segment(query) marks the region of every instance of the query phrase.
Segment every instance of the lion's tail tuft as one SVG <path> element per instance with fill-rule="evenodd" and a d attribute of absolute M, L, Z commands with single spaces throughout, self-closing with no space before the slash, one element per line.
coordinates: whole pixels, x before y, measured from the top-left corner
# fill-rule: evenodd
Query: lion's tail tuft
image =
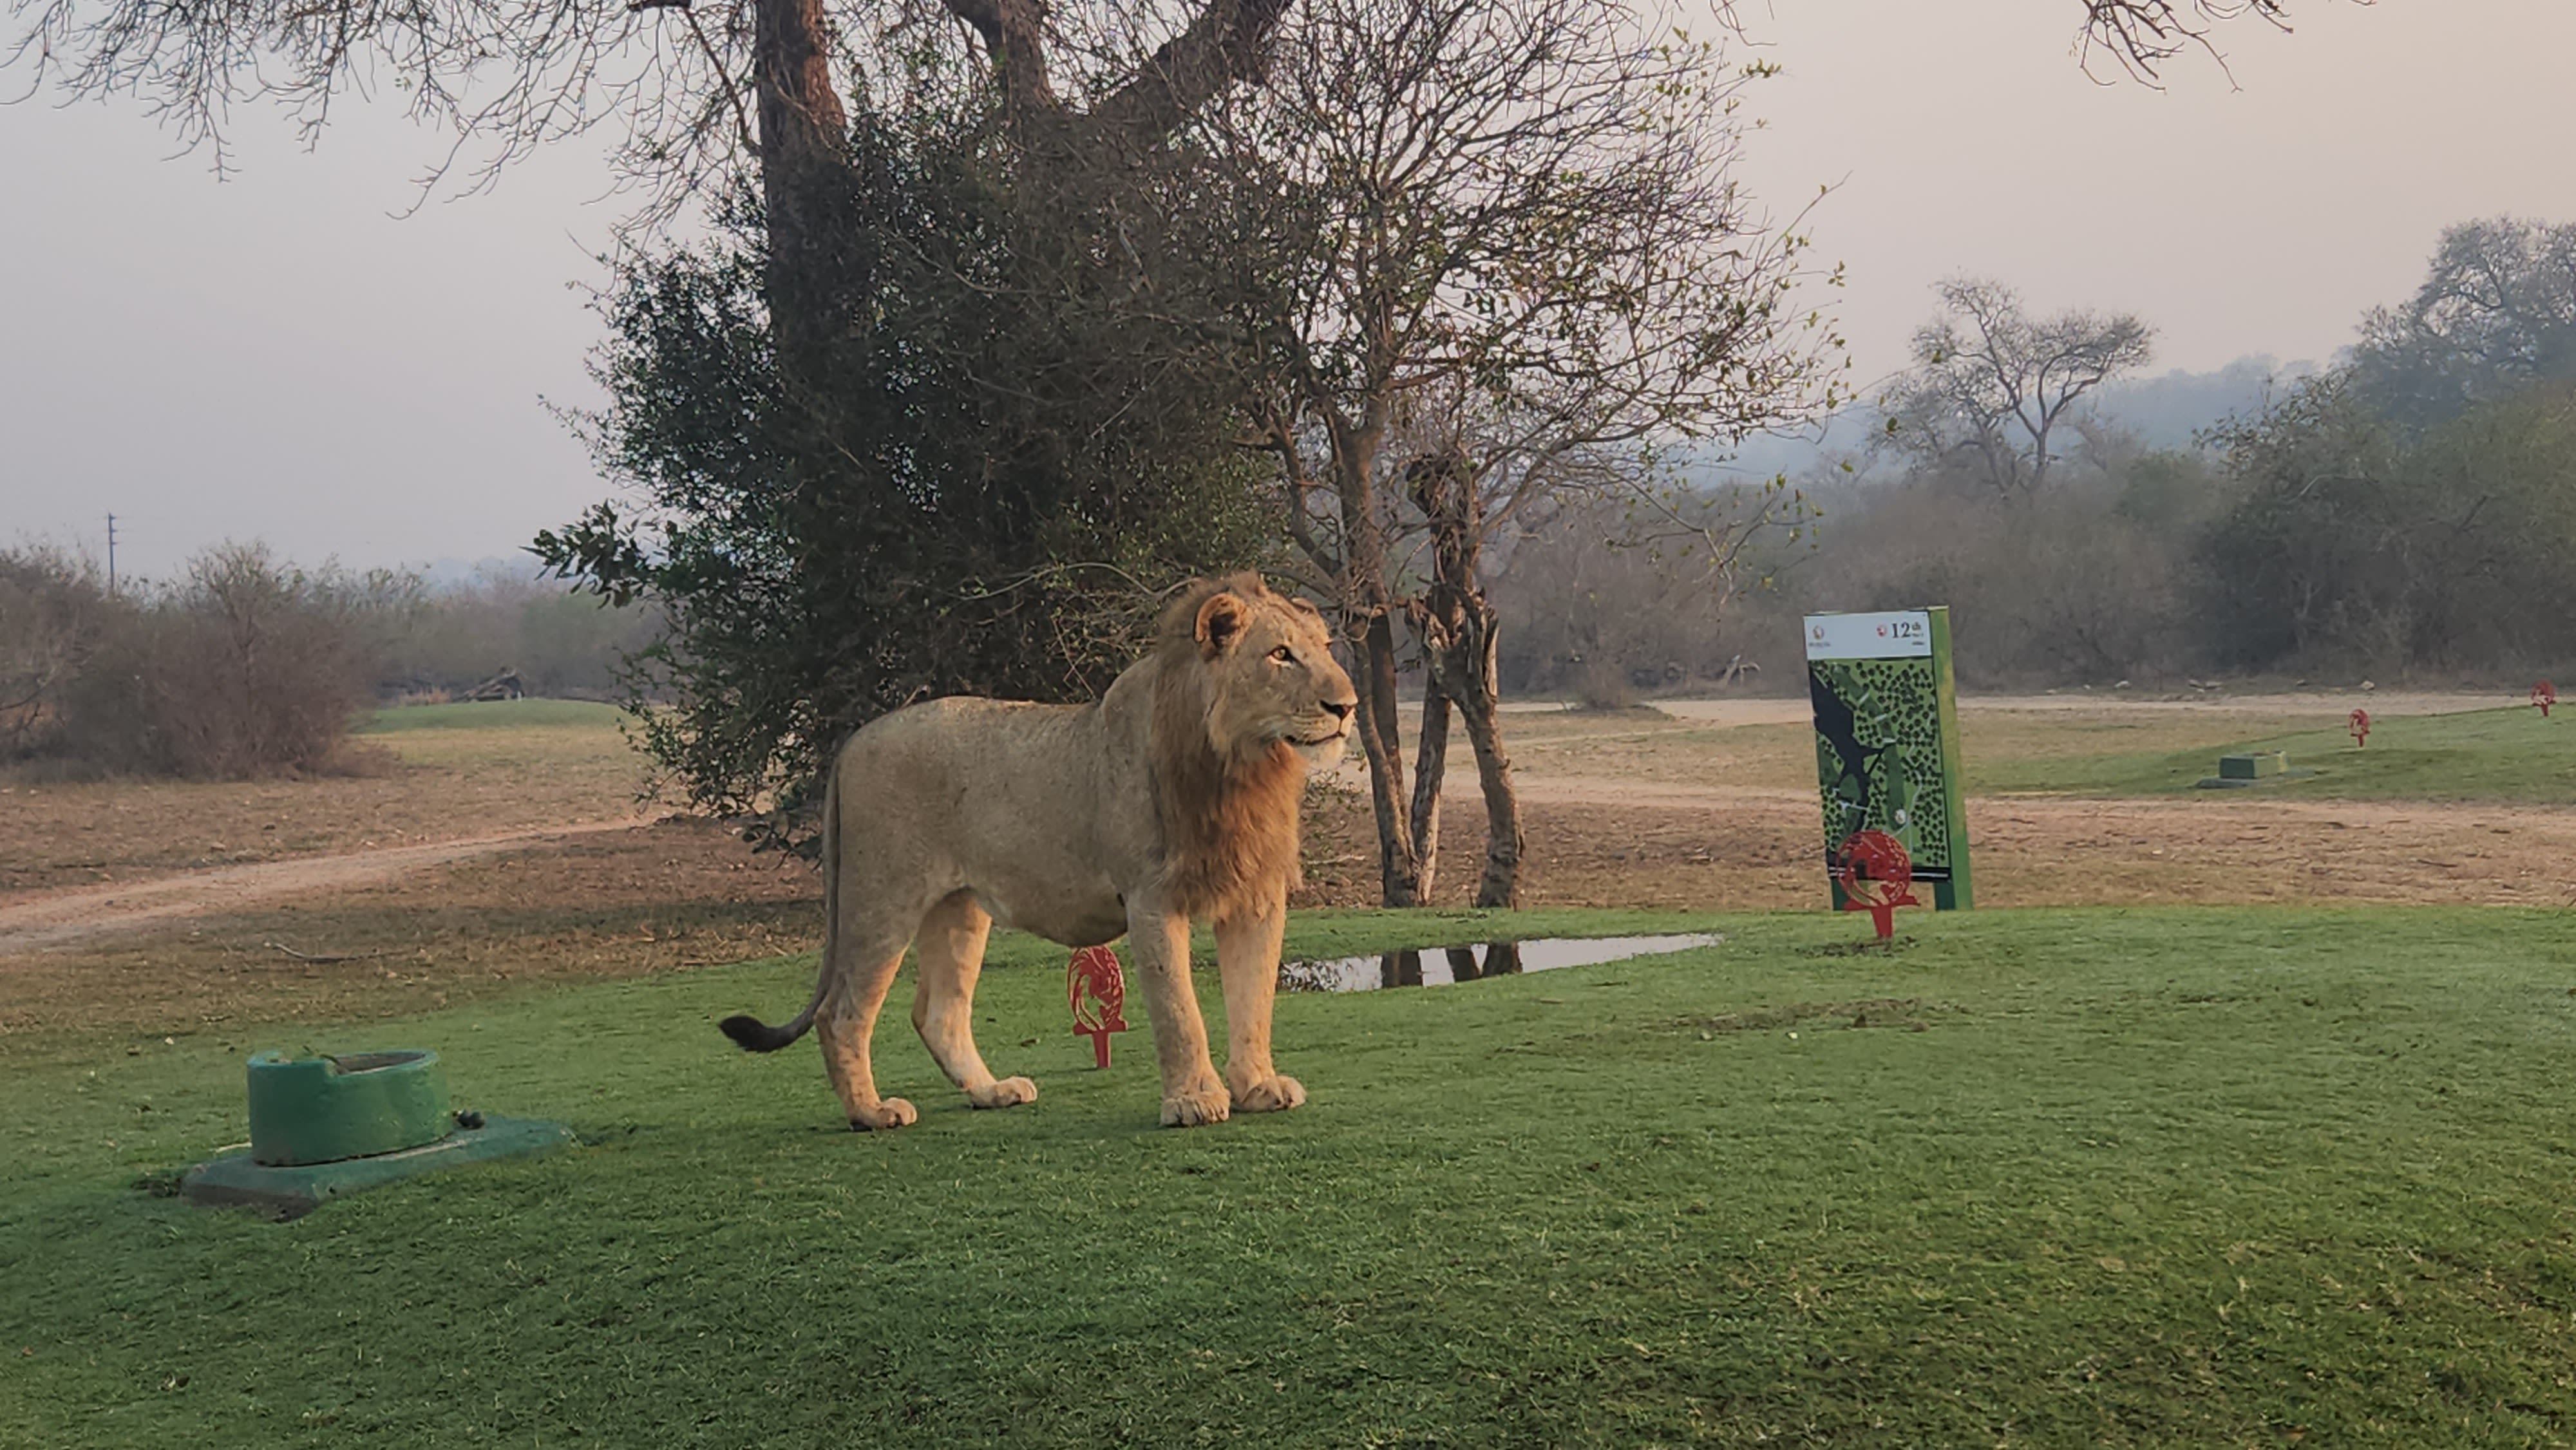
<path fill-rule="evenodd" d="M 759 1053 L 775 1052 L 798 1040 L 810 1029 L 835 975 L 837 960 L 835 949 L 839 932 L 838 885 L 839 785 L 836 749 L 833 767 L 827 776 L 822 827 L 822 862 L 825 898 L 824 943 L 813 994 L 801 1012 L 787 1023 L 773 1027 L 748 1014 L 722 1019 L 718 1029 L 744 1050 Z"/>
<path fill-rule="evenodd" d="M 773 1027 L 749 1015 L 738 1015 L 724 1019 L 717 1025 L 723 1033 L 746 1051 L 767 1053 L 784 1048 L 800 1038 L 811 1025 L 812 1015 L 810 1011 L 787 1024 Z"/>

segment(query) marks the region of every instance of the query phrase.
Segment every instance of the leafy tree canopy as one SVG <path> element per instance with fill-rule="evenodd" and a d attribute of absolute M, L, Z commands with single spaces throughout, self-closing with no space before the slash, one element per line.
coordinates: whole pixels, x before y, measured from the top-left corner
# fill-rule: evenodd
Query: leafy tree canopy
<path fill-rule="evenodd" d="M 799 368 L 781 370 L 764 298 L 766 229 L 748 189 L 726 209 L 716 240 L 632 261 L 603 305 L 613 334 L 595 369 L 611 400 L 588 424 L 600 463 L 629 493 L 536 541 L 549 566 L 614 598 L 656 597 L 671 617 L 670 638 L 639 661 L 633 684 L 645 744 L 701 810 L 759 816 L 775 840 L 846 730 L 911 701 L 957 692 L 1057 700 L 1095 693 L 1131 658 L 1132 628 L 1163 588 L 1188 575 L 1257 561 L 1261 533 L 1248 460 L 1225 430 L 1228 384 L 1203 335 L 1141 298 L 1178 298 L 1196 284 L 1179 178 L 1142 168 L 1100 187 L 1016 184 L 989 127 L 968 108 L 901 122 L 863 111 L 851 129 L 854 234 L 840 250 L 838 328 Z M 1084 245 L 1099 235 L 1126 235 L 1135 250 Z"/>
<path fill-rule="evenodd" d="M 2447 228 L 2420 287 L 2398 307 L 2374 309 L 2365 319 L 2352 362 L 2354 384 L 2373 406 L 2401 426 L 2416 431 L 2438 427 L 2480 403 L 2492 402 L 2539 382 L 2576 379 L 2576 225 L 2550 225 L 2499 216 Z"/>

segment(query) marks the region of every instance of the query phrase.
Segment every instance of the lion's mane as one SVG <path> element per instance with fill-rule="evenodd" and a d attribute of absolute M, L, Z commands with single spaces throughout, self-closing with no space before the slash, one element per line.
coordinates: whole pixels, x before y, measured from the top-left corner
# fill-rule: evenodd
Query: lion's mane
<path fill-rule="evenodd" d="M 1212 665 L 1203 646 L 1201 613 L 1218 595 L 1231 595 L 1254 607 L 1295 607 L 1269 590 L 1258 574 L 1194 581 L 1162 614 L 1157 635 L 1150 760 L 1167 851 L 1166 884 L 1179 908 L 1193 915 L 1231 916 L 1235 909 L 1272 900 L 1299 882 L 1299 809 L 1305 771 L 1286 742 L 1257 736 L 1222 742 L 1215 738 L 1216 669 L 1257 667 L 1257 663 L 1226 656 Z"/>

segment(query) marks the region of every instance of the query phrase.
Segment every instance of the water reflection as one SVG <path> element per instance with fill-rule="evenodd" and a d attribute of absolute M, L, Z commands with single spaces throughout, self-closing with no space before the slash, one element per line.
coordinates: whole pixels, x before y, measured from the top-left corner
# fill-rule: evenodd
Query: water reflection
<path fill-rule="evenodd" d="M 1379 955 L 1283 962 L 1279 971 L 1282 991 L 1347 992 L 1406 986 L 1438 985 L 1490 977 L 1623 960 L 1716 945 L 1724 939 L 1715 933 L 1655 936 L 1545 939 L 1485 944 L 1480 957 L 1475 946 L 1451 946 L 1433 951 L 1405 950 Z"/>

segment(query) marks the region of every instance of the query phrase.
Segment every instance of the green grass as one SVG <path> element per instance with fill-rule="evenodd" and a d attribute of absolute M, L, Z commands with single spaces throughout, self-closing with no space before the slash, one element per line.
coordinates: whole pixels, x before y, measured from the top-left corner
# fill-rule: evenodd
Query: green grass
<path fill-rule="evenodd" d="M 895 1135 L 844 1132 L 812 1047 L 752 1058 L 722 1044 L 711 1021 L 739 1009 L 781 1018 L 805 996 L 810 963 L 785 960 L 582 989 L 346 1033 L 313 1026 L 232 1044 L 63 1040 L 0 1077 L 13 1165 L 0 1194 L 0 1445 L 1176 1445 L 2096 1444 L 2564 1445 L 2576 1432 L 2576 946 L 2559 914 L 2421 909 L 2025 912 L 1910 917 L 1897 954 L 1847 952 L 1862 924 L 1820 915 L 1724 918 L 1725 946 L 1666 958 L 1423 990 L 1281 1000 L 1280 1059 L 1314 1094 L 1304 1111 L 1186 1132 L 1160 1130 L 1145 1032 L 1127 1034 L 1107 1074 L 1066 1029 L 1059 953 L 1005 942 L 978 1002 L 990 1057 L 1041 1082 L 1039 1104 L 992 1115 L 962 1108 L 894 1012 L 880 1035 L 882 1085 L 921 1104 L 923 1122 Z M 436 1045 L 464 1103 L 574 1122 L 587 1145 L 560 1159 L 469 1170 L 363 1195 L 283 1227 L 135 1191 L 132 1182 L 239 1139 L 242 1049 Z M 1362 914 L 1297 920 L 1293 948 L 1314 954 L 1486 933 L 1469 924 Z M 1822 1005 L 1880 1000 L 1864 1029 Z M 1604 915 L 1605 930 L 1677 924 Z"/>
<path fill-rule="evenodd" d="M 2349 799 L 2493 800 L 2537 804 L 2576 804 L 2576 713 L 2544 719 L 2535 708 L 2524 707 L 2432 716 L 2392 717 L 2374 722 L 2366 747 L 2358 748 L 2342 729 L 2276 735 L 2232 743 L 2217 749 L 2044 758 L 1986 758 L 1972 766 L 1972 785 L 1980 791 L 2058 791 L 2089 795 L 2147 795 L 2194 789 L 2198 780 L 2217 774 L 2217 755 L 2245 751 L 2286 750 L 2292 768 L 2316 773 L 2255 787 L 2266 792 Z"/>
<path fill-rule="evenodd" d="M 404 706 L 377 710 L 353 732 L 362 735 L 402 733 L 419 730 L 561 728 L 615 729 L 624 717 L 616 707 L 604 703 L 531 697 L 515 700 Z"/>

